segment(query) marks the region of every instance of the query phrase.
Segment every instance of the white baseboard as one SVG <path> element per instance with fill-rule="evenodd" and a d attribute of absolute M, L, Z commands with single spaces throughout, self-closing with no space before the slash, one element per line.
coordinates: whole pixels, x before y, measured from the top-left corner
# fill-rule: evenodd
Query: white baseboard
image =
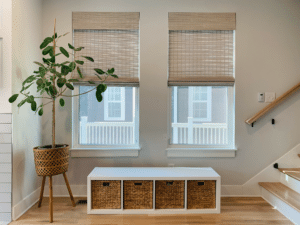
<path fill-rule="evenodd" d="M 37 189 L 27 196 L 17 204 L 14 206 L 13 207 L 12 212 L 12 216 L 13 220 L 15 220 L 19 218 L 21 216 L 28 210 L 39 200 L 40 188 Z"/>

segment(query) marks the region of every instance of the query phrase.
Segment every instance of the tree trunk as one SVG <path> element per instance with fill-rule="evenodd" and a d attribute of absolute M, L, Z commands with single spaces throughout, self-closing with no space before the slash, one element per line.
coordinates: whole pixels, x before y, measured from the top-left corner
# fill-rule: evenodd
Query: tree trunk
<path fill-rule="evenodd" d="M 52 148 L 55 148 L 55 97 L 53 100 L 52 115 Z"/>

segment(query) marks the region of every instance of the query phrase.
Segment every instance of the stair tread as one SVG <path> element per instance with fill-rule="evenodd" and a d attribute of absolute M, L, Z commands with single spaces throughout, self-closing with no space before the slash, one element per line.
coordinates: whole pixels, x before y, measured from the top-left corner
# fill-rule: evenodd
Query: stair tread
<path fill-rule="evenodd" d="M 279 182 L 259 182 L 259 185 L 264 188 L 271 193 L 289 205 L 295 209 L 299 211 L 300 211 L 300 194 L 288 187 Z"/>
<path fill-rule="evenodd" d="M 286 172 L 284 173 L 291 177 L 295 179 L 300 181 L 300 172 Z"/>
<path fill-rule="evenodd" d="M 278 168 L 279 171 L 283 173 L 292 172 L 300 172 L 300 168 Z"/>

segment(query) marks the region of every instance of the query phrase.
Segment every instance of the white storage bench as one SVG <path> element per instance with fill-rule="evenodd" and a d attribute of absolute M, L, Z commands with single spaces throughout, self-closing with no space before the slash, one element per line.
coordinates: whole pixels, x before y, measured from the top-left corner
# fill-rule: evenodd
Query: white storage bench
<path fill-rule="evenodd" d="M 96 167 L 89 175 L 87 179 L 87 214 L 157 214 L 202 213 L 220 213 L 220 186 L 221 178 L 212 168 L 178 167 Z"/>

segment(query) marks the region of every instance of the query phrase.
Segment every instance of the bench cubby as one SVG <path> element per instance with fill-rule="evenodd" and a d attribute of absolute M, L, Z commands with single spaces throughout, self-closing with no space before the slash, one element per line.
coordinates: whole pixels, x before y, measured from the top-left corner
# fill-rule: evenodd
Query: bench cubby
<path fill-rule="evenodd" d="M 109 168 L 103 167 L 97 167 L 89 174 L 88 179 L 87 191 L 88 195 L 87 202 L 88 203 L 87 210 L 88 214 L 169 214 L 192 213 L 220 213 L 220 176 L 211 168 L 165 167 L 138 167 L 118 167 Z"/>

